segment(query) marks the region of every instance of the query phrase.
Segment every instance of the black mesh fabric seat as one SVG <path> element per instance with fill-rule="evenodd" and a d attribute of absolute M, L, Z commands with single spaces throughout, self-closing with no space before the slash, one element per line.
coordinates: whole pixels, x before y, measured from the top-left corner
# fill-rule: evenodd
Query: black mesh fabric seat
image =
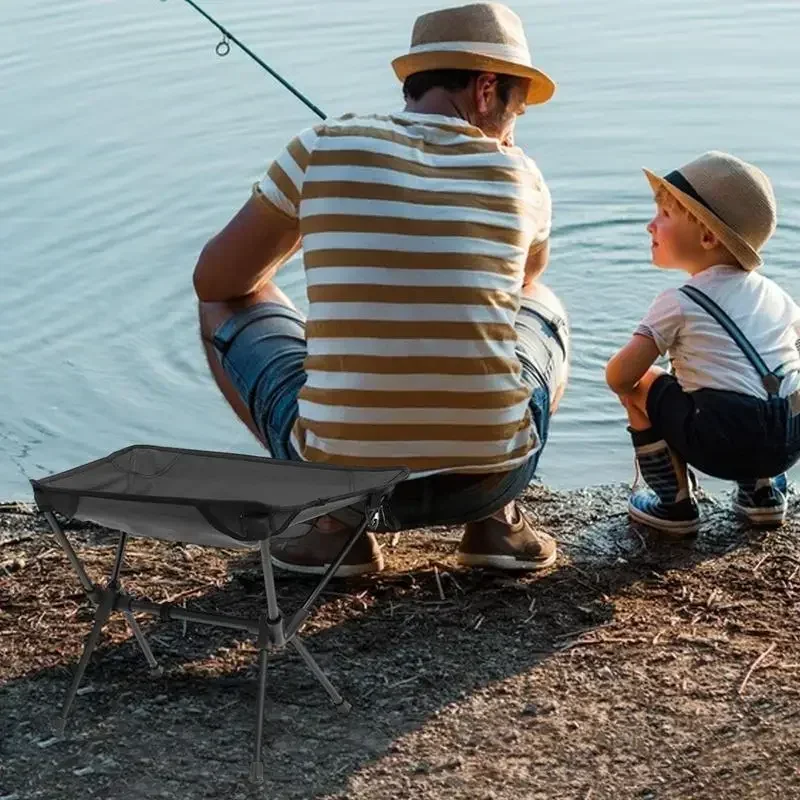
<path fill-rule="evenodd" d="M 224 453 L 136 445 L 62 473 L 31 481 L 37 506 L 43 512 L 96 609 L 94 625 L 88 637 L 59 719 L 61 733 L 99 635 L 112 611 L 122 611 L 151 669 L 158 670 L 157 662 L 133 614 L 142 611 L 166 619 L 176 619 L 249 631 L 258 637 L 260 667 L 255 749 L 251 770 L 252 780 L 263 780 L 262 743 L 268 648 L 292 645 L 340 710 L 349 710 L 349 704 L 337 693 L 297 635 L 317 598 L 360 536 L 375 522 L 382 502 L 409 473 L 404 467 L 373 469 L 345 468 Z M 260 550 L 265 588 L 265 607 L 259 617 L 252 619 L 194 612 L 177 605 L 158 604 L 136 599 L 122 590 L 119 578 L 129 535 L 207 546 Z M 278 606 L 270 555 L 270 543 L 273 538 L 303 535 L 318 517 L 331 513 L 346 515 L 350 523 L 356 522 L 352 536 L 298 611 L 287 620 Z M 105 587 L 93 584 L 58 522 L 58 516 L 90 522 L 121 532 L 114 565 Z"/>

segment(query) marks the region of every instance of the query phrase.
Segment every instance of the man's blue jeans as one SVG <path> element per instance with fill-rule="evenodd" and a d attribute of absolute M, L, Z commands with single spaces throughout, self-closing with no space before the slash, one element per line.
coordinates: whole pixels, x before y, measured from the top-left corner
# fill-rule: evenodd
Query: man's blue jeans
<path fill-rule="evenodd" d="M 531 389 L 530 410 L 542 444 L 524 464 L 506 472 L 479 474 L 440 474 L 409 480 L 399 485 L 383 508 L 379 530 L 396 531 L 427 526 L 460 524 L 485 518 L 497 511 L 523 492 L 533 478 L 548 436 L 551 398 L 556 388 L 552 384 L 568 351 L 568 333 L 566 322 L 535 301 L 523 298 L 516 324 L 518 357 L 522 366 L 521 378 Z M 306 380 L 304 361 L 307 354 L 304 317 L 294 309 L 275 303 L 263 303 L 243 310 L 226 321 L 214 332 L 213 343 L 224 369 L 248 408 L 272 456 L 288 460 L 301 460 L 289 440 L 298 412 L 298 395 Z"/>

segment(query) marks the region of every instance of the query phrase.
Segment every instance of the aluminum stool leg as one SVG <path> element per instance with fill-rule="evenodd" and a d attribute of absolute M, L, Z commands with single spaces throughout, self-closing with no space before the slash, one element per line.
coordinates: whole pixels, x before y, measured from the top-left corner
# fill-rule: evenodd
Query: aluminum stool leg
<path fill-rule="evenodd" d="M 159 666 L 145 637 L 132 612 L 128 611 L 123 612 L 125 618 L 133 632 L 137 642 L 145 657 L 153 677 L 161 677 L 163 674 L 163 668 Z"/>
<path fill-rule="evenodd" d="M 352 707 L 350 703 L 343 698 L 329 680 L 305 646 L 296 636 L 291 641 L 292 646 L 296 649 L 308 668 L 318 680 L 328 694 L 334 704 L 341 713 L 349 713 Z"/>
<path fill-rule="evenodd" d="M 76 695 L 89 661 L 99 639 L 101 632 L 109 617 L 114 605 L 116 594 L 114 589 L 102 589 L 102 595 L 96 611 L 94 625 L 85 643 L 83 652 L 75 673 L 62 709 L 61 715 L 56 724 L 56 731 L 57 735 L 63 735 L 65 729 L 67 717 Z"/>
<path fill-rule="evenodd" d="M 259 676 L 256 729 L 254 756 L 250 769 L 250 781 L 256 783 L 262 783 L 264 776 L 262 754 L 266 692 L 269 638 L 269 634 L 266 620 L 262 617 L 260 623 L 260 628 L 258 640 L 259 654 Z"/>

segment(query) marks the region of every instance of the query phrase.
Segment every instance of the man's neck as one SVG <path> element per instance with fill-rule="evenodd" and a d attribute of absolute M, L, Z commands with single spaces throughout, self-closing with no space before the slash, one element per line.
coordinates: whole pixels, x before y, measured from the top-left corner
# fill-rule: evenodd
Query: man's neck
<path fill-rule="evenodd" d="M 437 87 L 428 91 L 418 100 L 407 99 L 405 111 L 412 113 L 439 115 L 458 118 L 470 122 L 469 116 L 465 109 L 465 105 L 458 96 Z"/>

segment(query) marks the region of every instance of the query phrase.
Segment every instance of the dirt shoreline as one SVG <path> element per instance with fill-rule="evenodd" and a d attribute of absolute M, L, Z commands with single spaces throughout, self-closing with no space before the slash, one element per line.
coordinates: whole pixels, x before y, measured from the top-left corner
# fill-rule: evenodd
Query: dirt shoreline
<path fill-rule="evenodd" d="M 395 548 L 382 536 L 388 570 L 374 578 L 332 583 L 304 630 L 306 644 L 354 707 L 350 716 L 338 716 L 312 678 L 289 652 L 274 654 L 269 672 L 264 785 L 259 789 L 248 784 L 256 686 L 253 642 L 234 632 L 141 620 L 166 675 L 153 680 L 120 619 L 111 620 L 88 673 L 63 740 L 52 741 L 51 726 L 91 622 L 91 610 L 65 557 L 39 518 L 25 504 L 0 505 L 0 799 L 145 798 L 286 798 L 510 798 L 763 798 L 800 796 L 800 534 L 797 496 L 792 496 L 791 521 L 781 529 L 758 533 L 741 525 L 720 500 L 703 498 L 704 525 L 697 539 L 669 544 L 626 521 L 623 486 L 611 486 L 566 492 L 534 487 L 524 499 L 533 516 L 562 544 L 558 564 L 542 575 L 514 577 L 456 566 L 457 528 L 406 533 Z M 252 555 L 134 540 L 122 576 L 127 589 L 157 602 L 178 598 L 197 610 L 251 611 L 262 603 L 263 587 Z M 108 572 L 116 537 L 87 525 L 68 530 L 96 578 Z M 309 590 L 308 582 L 279 574 L 279 599 L 285 609 L 295 608 Z"/>

